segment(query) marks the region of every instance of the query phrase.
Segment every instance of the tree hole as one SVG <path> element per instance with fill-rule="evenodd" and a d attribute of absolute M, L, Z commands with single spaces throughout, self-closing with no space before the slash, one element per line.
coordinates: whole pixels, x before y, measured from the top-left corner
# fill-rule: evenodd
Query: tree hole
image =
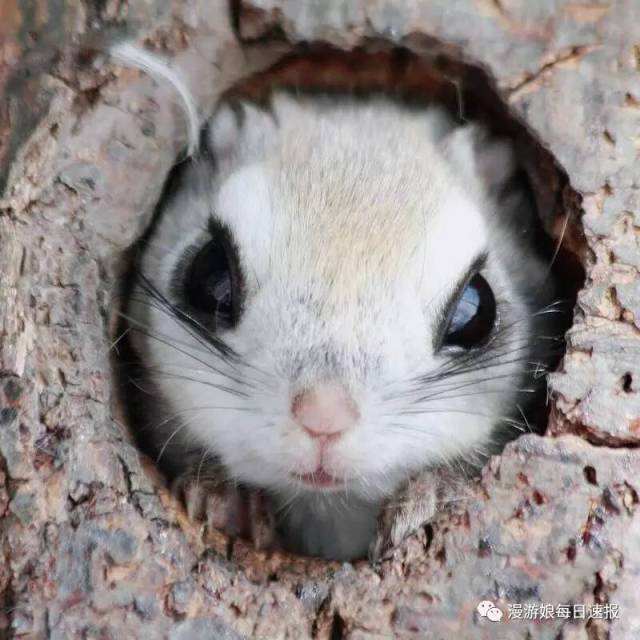
<path fill-rule="evenodd" d="M 280 486 L 269 478 L 270 465 L 292 463 L 273 443 L 279 441 L 278 418 L 263 419 L 262 431 L 243 431 L 241 415 L 249 422 L 262 411 L 259 401 L 246 401 L 259 388 L 262 397 L 268 397 L 269 384 L 281 384 L 266 360 L 246 365 L 235 357 L 240 340 L 225 341 L 225 337 L 243 326 L 238 314 L 246 313 L 269 277 L 256 277 L 248 271 L 244 274 L 248 246 L 262 252 L 254 234 L 273 232 L 259 217 L 239 232 L 230 221 L 217 221 L 212 211 L 202 226 L 215 241 L 201 239 L 190 226 L 194 217 L 188 213 L 189 198 L 181 202 L 179 191 L 192 178 L 187 160 L 172 172 L 150 229 L 131 253 L 132 270 L 124 293 L 131 301 L 146 296 L 164 332 L 156 331 L 151 340 L 141 341 L 135 336 L 153 333 L 146 321 L 129 321 L 135 314 L 128 306 L 126 320 L 117 335 L 124 334 L 121 358 L 122 398 L 141 449 L 155 461 L 171 483 L 188 476 L 195 503 L 188 509 L 208 524 L 209 530 L 223 529 L 230 535 L 241 535 L 255 541 L 256 530 L 262 530 L 267 550 L 273 538 L 263 532 L 273 514 L 266 506 Z M 534 213 L 526 224 L 519 219 L 520 208 L 503 223 L 509 234 L 520 233 L 522 246 L 530 247 L 555 283 L 553 295 L 522 321 L 511 315 L 511 322 L 526 322 L 533 326 L 532 316 L 554 319 L 543 326 L 552 328 L 528 337 L 518 350 L 505 344 L 492 353 L 491 332 L 485 341 L 472 342 L 465 359 L 450 362 L 448 370 L 485 371 L 477 376 L 478 396 L 473 400 L 468 396 L 468 412 L 476 411 L 481 395 L 500 394 L 505 384 L 514 384 L 514 396 L 523 392 L 513 380 L 523 378 L 540 400 L 525 408 L 515 401 L 509 419 L 493 425 L 503 443 L 519 431 L 545 432 L 547 414 L 544 375 L 556 367 L 564 351 L 563 335 L 571 323 L 574 302 L 584 278 L 582 264 L 584 241 L 579 223 L 580 203 L 567 178 L 552 157 L 509 110 L 484 72 L 452 58 L 435 44 L 431 54 L 418 56 L 408 50 L 379 46 L 347 53 L 313 46 L 287 56 L 268 71 L 249 78 L 228 90 L 221 100 L 231 107 L 223 122 L 215 121 L 202 135 L 215 140 L 214 146 L 224 154 L 236 136 L 242 136 L 248 120 L 262 121 L 269 130 L 278 126 L 278 117 L 271 113 L 274 93 L 282 92 L 327 104 L 338 102 L 375 105 L 386 99 L 414 115 L 438 105 L 458 130 L 474 124 L 488 133 L 477 143 L 493 150 L 494 140 L 508 140 L 520 167 L 494 197 L 512 197 L 509 190 L 515 188 Z M 299 398 L 304 398 L 310 426 L 304 426 L 320 443 L 324 457 L 339 427 L 326 427 L 325 402 L 348 408 L 355 406 L 354 390 L 331 383 L 322 388 L 326 400 L 315 401 L 320 392 L 295 378 L 301 371 L 320 369 L 336 376 L 349 369 L 339 350 L 324 349 L 336 336 L 331 335 L 321 345 L 289 359 L 285 385 L 296 387 Z M 281 519 L 275 527 L 274 537 L 281 537 L 286 527 L 302 526 L 315 517 L 313 499 L 317 498 L 329 510 L 332 492 L 339 493 L 337 470 L 326 471 L 321 461 L 319 468 L 288 472 L 296 476 L 304 495 L 318 493 L 296 516 L 294 524 Z M 285 300 L 291 311 L 283 316 L 282 324 L 295 340 L 302 340 L 299 327 L 326 312 L 329 297 L 321 300 L 313 291 L 292 288 Z M 331 553 L 324 554 L 323 527 L 329 532 L 332 526 L 321 520 L 304 535 L 321 537 L 315 547 L 319 553 L 307 554 L 307 540 L 292 535 L 284 548 L 294 555 L 276 554 L 279 560 L 265 561 L 265 576 L 275 581 L 280 571 L 297 566 L 296 553 L 331 557 Z M 254 143 L 258 153 L 268 153 L 270 132 L 250 143 L 244 138 L 224 162 L 219 162 L 205 143 L 198 160 L 210 168 L 197 176 L 209 185 L 218 185 L 215 171 L 226 171 Z M 196 266 L 187 271 L 191 284 L 199 277 L 197 296 L 181 297 L 180 288 L 185 281 L 174 275 L 161 279 L 163 261 L 179 247 L 182 256 L 176 265 L 192 261 Z M 542 352 L 538 370 L 529 376 L 524 368 L 511 376 L 501 369 L 508 360 L 528 362 L 531 345 Z M 481 298 L 480 289 L 469 288 L 474 271 L 450 276 L 463 279 L 458 295 L 467 296 L 476 310 L 491 303 Z M 315 149 L 308 149 L 309 168 L 296 165 L 296 181 L 287 183 L 286 189 L 302 189 L 307 176 L 322 176 L 312 171 Z M 257 208 L 265 206 L 257 184 L 229 194 L 230 201 L 252 201 Z M 208 359 L 213 351 L 226 372 L 227 382 L 204 380 L 202 368 L 210 367 Z M 443 398 L 453 403 L 460 394 L 443 373 L 413 381 L 449 387 Z M 419 429 L 409 417 L 411 407 L 406 407 L 404 433 L 398 426 L 397 435 L 377 450 L 380 456 L 393 448 L 409 429 Z M 228 417 L 211 414 L 211 421 L 200 417 L 206 405 L 220 404 L 209 399 L 224 393 Z M 524 264 L 505 273 L 506 281 L 527 287 L 528 266 Z M 365 203 L 361 185 L 354 183 L 350 192 L 336 200 L 336 211 L 357 196 Z M 144 263 L 146 250 L 157 240 L 152 269 L 141 277 L 134 275 Z M 254 331 L 251 348 L 258 349 L 261 337 L 271 335 L 268 314 L 260 319 L 264 332 Z M 167 229 L 161 220 L 171 206 L 180 208 L 180 222 Z M 464 224 L 450 239 L 452 248 L 442 253 L 442 265 L 450 260 L 459 237 L 464 237 Z M 464 327 L 469 319 L 453 305 L 446 320 Z M 233 525 L 207 512 L 212 506 L 232 512 Z M 224 457 L 215 448 L 234 439 L 233 430 L 244 433 Z M 232 557 L 243 564 L 241 557 L 255 559 L 245 546 L 232 546 Z M 217 429 L 215 418 L 228 426 L 223 437 L 207 439 L 208 430 Z M 239 473 L 242 495 L 228 495 L 229 480 Z M 407 199 L 400 190 L 395 197 L 401 202 L 428 201 L 429 193 Z M 471 454 L 464 462 L 477 471 L 485 459 Z M 208 389 L 199 400 L 189 386 L 195 380 Z M 364 556 L 363 544 L 355 555 L 337 553 L 337 560 L 355 560 Z M 358 251 L 360 240 L 342 241 L 342 251 Z M 341 617 L 335 616 L 332 637 L 343 637 Z M 368 261 L 364 252 L 360 259 L 349 262 L 356 283 L 358 265 Z M 372 193 L 380 193 L 379 183 L 392 178 L 382 174 L 370 184 Z M 361 410 L 343 410 L 344 421 L 360 419 Z M 196 363 L 189 372 L 183 363 L 185 348 Z M 279 504 L 280 512 L 296 507 L 297 497 Z M 330 208 L 332 195 L 323 191 L 317 201 Z M 298 193 L 295 197 L 302 214 L 309 201 Z M 333 277 L 341 276 L 328 261 L 322 267 Z M 631 377 L 628 373 L 621 384 L 626 392 L 631 390 Z M 489 163 L 481 171 L 502 171 L 501 166 Z M 426 412 L 419 395 L 413 394 L 414 405 Z M 354 353 L 349 366 L 365 367 Z M 171 323 L 176 320 L 182 329 L 172 336 Z M 267 337 L 270 349 L 278 349 L 278 340 Z M 260 452 L 273 446 L 270 462 Z M 344 145 L 346 154 L 352 153 L 345 140 L 336 140 L 336 145 Z M 354 157 L 364 167 L 374 159 Z M 595 475 L 585 469 L 585 478 L 595 484 Z M 149 368 L 145 358 L 158 358 L 153 368 Z M 254 454 L 243 459 L 238 452 L 244 449 Z M 179 404 L 179 420 L 169 397 Z M 280 279 L 291 277 L 291 269 L 279 274 Z M 485 350 L 482 357 L 473 354 L 476 347 Z M 362 334 L 363 345 L 375 337 Z M 234 288 L 245 287 L 235 300 Z M 399 325 L 403 319 L 400 307 L 396 313 Z M 270 260 L 279 260 L 281 255 L 265 255 Z M 302 260 L 300 270 L 299 277 L 308 264 Z M 268 399 L 273 414 L 276 400 Z M 179 234 L 183 232 L 192 239 L 189 243 Z M 341 118 L 339 109 L 332 112 L 334 118 Z M 391 237 L 395 230 L 393 224 L 386 233 Z M 273 311 L 276 316 L 280 311 L 277 301 Z M 330 120 L 322 120 L 330 132 Z M 311 438 L 300 446 L 312 446 Z M 295 322 L 289 322 L 290 316 L 298 314 Z M 377 207 L 377 200 L 372 198 L 370 206 Z M 323 170 L 335 171 L 329 163 Z M 375 526 L 375 518 L 370 518 L 370 528 Z M 238 465 L 230 471 L 224 465 Z M 297 159 L 304 157 L 292 149 Z M 313 180 L 305 188 L 314 189 Z M 439 445 L 446 448 L 446 437 Z M 402 167 L 401 156 L 395 166 Z M 334 180 L 342 179 L 338 170 Z M 377 496 L 381 506 L 385 497 Z M 376 459 L 373 451 L 366 457 Z M 233 233 L 249 234 L 241 238 Z M 251 265 L 257 272 L 262 266 Z M 373 224 L 366 233 L 375 231 Z M 245 499 L 251 493 L 253 502 Z"/>

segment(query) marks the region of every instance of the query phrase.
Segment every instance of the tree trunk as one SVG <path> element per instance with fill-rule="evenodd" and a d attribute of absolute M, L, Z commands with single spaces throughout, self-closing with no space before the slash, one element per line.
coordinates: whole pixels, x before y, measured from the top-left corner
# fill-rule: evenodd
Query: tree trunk
<path fill-rule="evenodd" d="M 236 0 L 151 1 L 146 3 L 34 0 L 22 3 L 9 0 L 0 10 L 0 185 L 5 190 L 0 208 L 0 638 L 360 638 L 640 638 L 640 161 L 640 4 L 634 0 L 568 0 L 350 1 Z M 126 36 L 173 57 L 206 115 L 221 92 L 305 42 L 343 50 L 363 49 L 375 56 L 399 45 L 428 58 L 439 52 L 486 77 L 503 103 L 553 157 L 567 174 L 573 189 L 559 191 L 565 211 L 581 211 L 566 235 L 587 270 L 562 366 L 551 378 L 552 409 L 548 436 L 524 435 L 488 464 L 480 483 L 469 488 L 474 501 L 439 518 L 375 568 L 365 562 L 344 565 L 258 552 L 191 524 L 150 467 L 140 459 L 119 416 L 112 378 L 114 288 L 128 247 L 143 231 L 184 137 L 184 123 L 169 88 L 136 71 L 116 67 L 104 53 L 108 42 Z M 518 605 L 582 605 L 592 619 L 508 619 Z M 478 615 L 475 608 L 481 600 L 492 600 L 505 614 L 500 624 Z M 544 163 L 532 170 L 541 184 L 556 178 Z M 564 218 L 546 220 L 550 233 L 561 236 Z"/>

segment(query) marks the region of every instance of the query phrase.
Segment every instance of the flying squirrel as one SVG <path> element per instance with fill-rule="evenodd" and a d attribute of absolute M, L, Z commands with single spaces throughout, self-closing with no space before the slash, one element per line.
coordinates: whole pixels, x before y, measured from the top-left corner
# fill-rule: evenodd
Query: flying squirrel
<path fill-rule="evenodd" d="M 220 101 L 204 125 L 193 121 L 196 110 L 183 82 L 163 61 L 128 44 L 117 49 L 119 59 L 172 82 L 185 105 L 195 151 L 174 169 L 150 230 L 140 242 L 122 315 L 130 350 L 123 377 L 135 430 L 142 445 L 185 496 L 191 514 L 230 534 L 251 538 L 257 546 L 340 560 L 379 557 L 428 521 L 460 492 L 460 486 L 521 430 L 531 399 L 544 394 L 554 332 L 554 285 L 548 266 L 529 236 L 535 213 L 531 197 L 515 178 L 521 170 L 511 142 L 493 138 L 481 124 L 462 124 L 436 104 L 417 109 L 387 96 L 309 95 L 274 89 L 266 109 L 247 100 Z"/>

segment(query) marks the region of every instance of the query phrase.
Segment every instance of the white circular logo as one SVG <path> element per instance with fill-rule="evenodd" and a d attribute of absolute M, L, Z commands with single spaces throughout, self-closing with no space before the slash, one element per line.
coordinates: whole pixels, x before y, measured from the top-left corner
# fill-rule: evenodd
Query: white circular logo
<path fill-rule="evenodd" d="M 498 622 L 502 619 L 503 615 L 502 611 L 499 608 L 495 607 L 491 607 L 487 612 L 486 617 L 490 620 L 494 622 Z"/>
<path fill-rule="evenodd" d="M 485 600 L 480 602 L 477 606 L 477 612 L 481 617 L 485 617 L 491 621 L 495 622 L 499 622 L 503 616 L 503 612 L 497 607 L 496 607 L 492 601 Z"/>

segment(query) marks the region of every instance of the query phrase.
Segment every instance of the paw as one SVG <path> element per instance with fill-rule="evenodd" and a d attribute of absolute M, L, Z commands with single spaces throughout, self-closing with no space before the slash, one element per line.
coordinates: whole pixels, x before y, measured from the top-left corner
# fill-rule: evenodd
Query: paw
<path fill-rule="evenodd" d="M 372 562 L 377 562 L 382 559 L 405 539 L 414 533 L 430 521 L 436 512 L 438 504 L 438 486 L 441 481 L 434 472 L 425 471 L 404 485 L 384 506 L 378 518 L 378 523 L 376 535 L 369 548 L 369 557 Z"/>
<path fill-rule="evenodd" d="M 174 484 L 174 492 L 181 496 L 190 519 L 206 523 L 211 528 L 219 530 L 231 538 L 241 538 L 250 542 L 258 549 L 262 550 L 276 548 L 278 540 L 275 524 L 268 499 L 264 494 L 233 485 L 225 481 L 199 480 L 192 477 L 178 479 Z"/>

